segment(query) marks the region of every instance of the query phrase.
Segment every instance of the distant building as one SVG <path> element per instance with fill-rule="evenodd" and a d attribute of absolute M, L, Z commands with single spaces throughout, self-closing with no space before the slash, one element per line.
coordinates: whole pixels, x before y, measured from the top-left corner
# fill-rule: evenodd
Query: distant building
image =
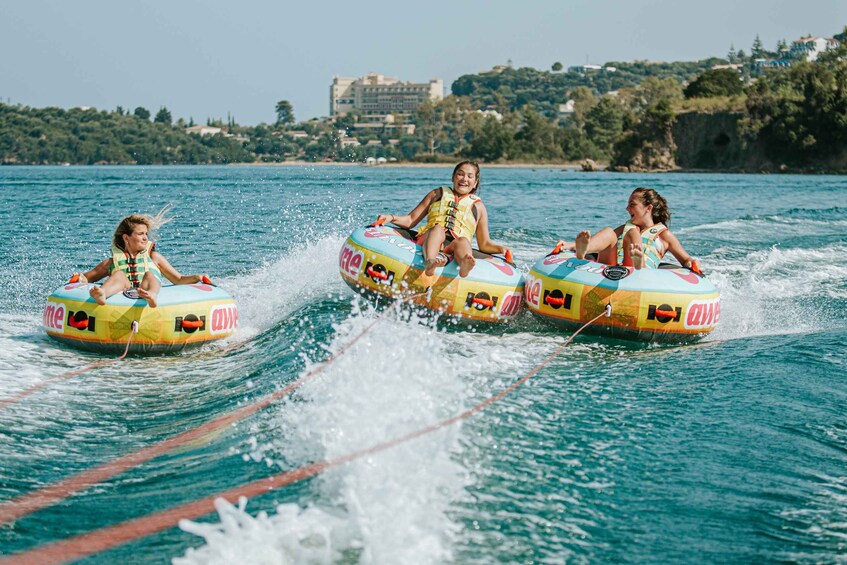
<path fill-rule="evenodd" d="M 561 116 L 568 116 L 574 113 L 575 102 L 573 99 L 569 99 L 566 103 L 558 105 L 558 114 Z"/>
<path fill-rule="evenodd" d="M 584 64 L 586 65 L 574 66 L 570 67 L 568 71 L 579 73 L 583 73 L 591 71 L 598 71 L 602 69 L 602 66 L 594 64 Z"/>
<path fill-rule="evenodd" d="M 200 135 L 201 136 L 205 136 L 216 135 L 222 132 L 223 130 L 222 128 L 218 127 L 203 125 L 195 125 L 197 126 L 192 126 L 185 129 L 185 132 L 191 134 L 191 133 Z"/>
<path fill-rule="evenodd" d="M 745 65 L 739 63 L 737 64 L 717 64 L 712 66 L 710 70 L 717 70 L 726 69 L 733 70 L 737 72 L 740 78 L 743 78 Z M 758 66 L 760 59 L 756 59 L 756 65 Z"/>
<path fill-rule="evenodd" d="M 444 88 L 442 79 L 433 79 L 426 83 L 399 82 L 399 80 L 374 73 L 359 78 L 335 77 L 330 87 L 330 117 L 342 116 L 353 111 L 361 115 L 364 123 L 379 124 L 380 128 L 387 123 L 386 117 L 391 115 L 408 116 L 421 104 L 427 100 L 442 100 Z M 357 128 L 365 124 L 357 124 Z"/>
<path fill-rule="evenodd" d="M 756 68 L 761 70 L 771 68 L 783 67 L 787 67 L 791 65 L 791 60 L 782 58 L 784 59 L 755 59 L 754 63 Z"/>
<path fill-rule="evenodd" d="M 837 48 L 840 44 L 840 40 L 833 38 L 821 38 L 809 36 L 801 38 L 792 42 L 790 49 L 780 50 L 780 58 L 776 59 L 756 59 L 754 63 L 757 70 L 762 71 L 769 68 L 788 67 L 795 61 L 815 61 L 821 53 L 828 50 Z"/>
<path fill-rule="evenodd" d="M 480 114 L 484 117 L 493 117 L 499 122 L 501 122 L 503 118 L 503 115 L 495 109 L 486 109 L 484 110 L 476 110 L 476 112 Z"/>
<path fill-rule="evenodd" d="M 357 138 L 353 137 L 343 137 L 340 141 L 342 148 L 355 147 L 361 145 Z"/>
<path fill-rule="evenodd" d="M 815 61 L 821 52 L 838 47 L 839 41 L 833 38 L 822 38 L 809 36 L 798 39 L 793 42 L 790 49 L 790 57 L 798 60 Z"/>
<path fill-rule="evenodd" d="M 711 67 L 712 70 L 725 69 L 730 69 L 738 71 L 739 73 L 743 72 L 744 65 L 739 63 L 740 64 L 716 64 Z"/>

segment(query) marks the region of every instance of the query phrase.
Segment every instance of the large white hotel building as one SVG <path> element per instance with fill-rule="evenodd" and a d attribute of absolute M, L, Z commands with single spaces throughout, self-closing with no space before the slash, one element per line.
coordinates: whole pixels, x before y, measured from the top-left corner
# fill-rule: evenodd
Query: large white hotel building
<path fill-rule="evenodd" d="M 335 77 L 330 88 L 330 116 L 342 116 L 350 112 L 355 112 L 362 116 L 362 123 L 383 124 L 387 122 L 386 118 L 393 115 L 408 116 L 421 104 L 428 99 L 436 101 L 443 98 L 443 79 L 433 79 L 426 83 L 401 82 L 397 79 L 374 73 L 370 73 L 361 78 Z"/>

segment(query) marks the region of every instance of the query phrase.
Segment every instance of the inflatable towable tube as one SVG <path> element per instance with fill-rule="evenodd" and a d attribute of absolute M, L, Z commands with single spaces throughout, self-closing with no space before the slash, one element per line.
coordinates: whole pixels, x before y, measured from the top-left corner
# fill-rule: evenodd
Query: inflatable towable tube
<path fill-rule="evenodd" d="M 236 329 L 238 317 L 235 300 L 223 290 L 210 284 L 173 285 L 163 286 L 158 296 L 156 308 L 148 308 L 146 300 L 138 298 L 133 289 L 108 297 L 105 305 L 97 305 L 89 295 L 90 283 L 69 283 L 59 288 L 49 296 L 43 314 L 43 325 L 48 335 L 59 342 L 84 350 L 106 353 L 124 353 L 134 322 L 138 321 L 138 333 L 133 335 L 129 349 L 130 354 L 159 354 L 179 351 L 231 336 Z"/>
<path fill-rule="evenodd" d="M 525 300 L 531 312 L 539 317 L 567 330 L 576 329 L 602 312 L 607 304 L 613 305 L 610 318 L 602 317 L 587 328 L 586 332 L 620 338 L 651 342 L 687 342 L 702 338 L 716 327 L 720 316 L 720 295 L 716 287 L 706 278 L 678 265 L 662 263 L 658 269 L 634 269 L 577 259 L 572 252 L 563 251 L 557 254 L 551 253 L 537 262 L 526 277 Z"/>
<path fill-rule="evenodd" d="M 458 277 L 458 267 L 455 260 L 437 269 L 432 276 L 425 276 L 422 246 L 415 244 L 416 232 L 384 225 L 357 229 L 346 239 L 339 256 L 339 270 L 344 281 L 353 289 L 364 294 L 374 294 L 387 297 L 406 297 L 412 303 L 429 308 L 434 311 L 475 321 L 504 322 L 513 319 L 523 305 L 524 275 L 512 264 L 501 258 L 474 250 L 476 264 L 467 277 Z"/>

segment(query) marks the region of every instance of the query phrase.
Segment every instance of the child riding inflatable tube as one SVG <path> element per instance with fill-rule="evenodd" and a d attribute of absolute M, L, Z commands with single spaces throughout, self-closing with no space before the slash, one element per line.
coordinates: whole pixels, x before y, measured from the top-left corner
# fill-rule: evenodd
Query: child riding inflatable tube
<path fill-rule="evenodd" d="M 460 277 L 455 260 L 436 269 L 434 275 L 428 277 L 424 272 L 425 267 L 421 246 L 415 242 L 415 231 L 384 225 L 375 225 L 355 230 L 345 241 L 339 256 L 339 270 L 344 281 L 357 292 L 387 297 L 400 297 L 439 313 L 475 321 L 492 322 L 507 322 L 519 312 L 523 301 L 524 276 L 514 265 L 503 258 L 474 250 L 475 265 L 467 277 Z"/>
<path fill-rule="evenodd" d="M 577 259 L 573 253 L 566 251 L 547 255 L 535 264 L 526 278 L 525 301 L 533 314 L 565 330 L 574 330 L 603 311 L 609 303 L 612 307 L 611 317 L 601 317 L 585 330 L 591 333 L 619 338 L 650 342 L 685 342 L 698 340 L 714 330 L 720 318 L 720 294 L 716 287 L 706 278 L 678 265 L 663 263 L 657 268 L 636 270 L 630 267 L 608 265 L 584 259 Z"/>
<path fill-rule="evenodd" d="M 237 327 L 238 315 L 234 299 L 225 291 L 209 283 L 162 286 L 156 308 L 149 307 L 147 301 L 138 297 L 137 291 L 129 289 L 109 297 L 104 305 L 98 305 L 89 293 L 92 284 L 73 282 L 58 288 L 48 297 L 43 314 L 43 324 L 48 336 L 64 344 L 83 350 L 110 354 L 123 353 L 129 343 L 129 354 L 156 354 L 176 352 L 201 346 L 206 343 L 231 336 Z M 137 333 L 131 336 L 134 322 L 137 322 Z"/>

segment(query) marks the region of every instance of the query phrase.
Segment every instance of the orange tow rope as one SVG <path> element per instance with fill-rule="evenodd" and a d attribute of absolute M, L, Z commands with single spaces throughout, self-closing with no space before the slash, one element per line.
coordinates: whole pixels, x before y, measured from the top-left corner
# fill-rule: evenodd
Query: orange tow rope
<path fill-rule="evenodd" d="M 176 526 L 181 519 L 196 519 L 214 511 L 214 501 L 220 497 L 233 502 L 240 497 L 254 497 L 318 474 L 326 470 L 388 449 L 397 445 L 425 435 L 469 417 L 501 399 L 522 385 L 562 352 L 581 331 L 603 316 L 610 317 L 612 308 L 609 303 L 603 312 L 587 322 L 572 334 L 552 353 L 529 372 L 506 389 L 458 415 L 394 439 L 332 459 L 321 461 L 233 488 L 198 500 L 112 526 L 96 530 L 1 559 L 0 564 L 22 564 L 37 563 L 42 564 L 63 563 L 84 558 Z"/>

